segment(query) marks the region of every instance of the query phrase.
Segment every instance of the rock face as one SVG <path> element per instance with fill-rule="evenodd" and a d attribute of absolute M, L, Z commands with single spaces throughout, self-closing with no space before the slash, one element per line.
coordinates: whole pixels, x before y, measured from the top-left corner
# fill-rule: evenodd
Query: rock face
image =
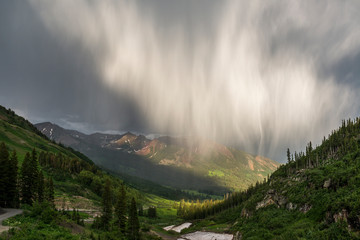
<path fill-rule="evenodd" d="M 329 188 L 331 185 L 331 179 L 329 179 L 325 181 L 323 185 L 323 188 Z"/>
<path fill-rule="evenodd" d="M 286 204 L 286 208 L 289 210 L 295 210 L 297 208 L 297 204 L 295 204 L 290 202 Z"/>
<path fill-rule="evenodd" d="M 232 240 L 242 240 L 242 234 L 238 231 L 237 231 Z"/>
<path fill-rule="evenodd" d="M 342 211 L 340 211 L 340 212 L 333 215 L 333 218 L 335 222 L 337 222 L 341 220 L 347 222 L 348 222 L 348 217 L 349 215 L 346 209 L 342 209 Z"/>
<path fill-rule="evenodd" d="M 313 207 L 311 205 L 307 204 L 306 204 L 298 209 L 300 210 L 300 211 L 304 213 L 306 213 Z"/>
<path fill-rule="evenodd" d="M 287 203 L 287 198 L 277 193 L 274 189 L 270 189 L 265 196 L 263 201 L 257 203 L 256 210 L 260 209 L 261 208 L 266 207 L 270 205 L 275 204 L 278 208 L 281 207 L 285 206 Z"/>
<path fill-rule="evenodd" d="M 241 212 L 241 217 L 243 217 L 248 218 L 252 215 L 250 211 L 245 208 L 243 208 Z"/>

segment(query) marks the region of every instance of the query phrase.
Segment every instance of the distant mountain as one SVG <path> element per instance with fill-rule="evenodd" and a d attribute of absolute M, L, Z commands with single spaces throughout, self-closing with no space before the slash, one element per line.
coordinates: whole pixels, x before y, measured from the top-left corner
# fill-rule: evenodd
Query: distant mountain
<path fill-rule="evenodd" d="M 150 180 L 160 184 L 177 188 L 196 190 L 201 192 L 222 194 L 227 191 L 246 189 L 249 185 L 254 184 L 258 181 L 262 181 L 278 167 L 279 163 L 261 156 L 254 156 L 245 152 L 210 141 L 201 141 L 189 144 L 186 139 L 167 137 L 161 137 L 153 139 L 149 139 L 142 135 L 138 135 L 128 132 L 124 134 L 110 134 L 96 133 L 88 135 L 77 131 L 64 129 L 54 124 L 46 122 L 35 125 L 39 131 L 55 141 L 71 147 L 90 157 L 97 164 L 114 172 L 124 173 Z"/>

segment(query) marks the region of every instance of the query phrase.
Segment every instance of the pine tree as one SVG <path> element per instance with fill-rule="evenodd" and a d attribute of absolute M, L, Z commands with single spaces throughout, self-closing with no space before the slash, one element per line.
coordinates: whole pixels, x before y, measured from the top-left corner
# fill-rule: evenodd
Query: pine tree
<path fill-rule="evenodd" d="M 29 153 L 26 153 L 21 169 L 21 190 L 22 202 L 26 204 L 32 204 L 35 197 L 37 191 L 36 186 L 38 176 L 37 169 L 36 154 L 34 149 L 31 157 Z"/>
<path fill-rule="evenodd" d="M 51 177 L 50 177 L 46 180 L 45 187 L 45 192 L 44 196 L 45 200 L 49 202 L 53 208 L 54 206 L 55 208 L 54 199 L 54 188 L 53 181 Z"/>
<path fill-rule="evenodd" d="M 104 229 L 108 229 L 109 228 L 109 224 L 112 218 L 112 202 L 111 189 L 111 185 L 110 180 L 107 179 L 105 183 L 104 190 L 102 198 L 103 210 L 101 220 L 102 220 L 102 224 Z"/>
<path fill-rule="evenodd" d="M 39 202 L 43 202 L 44 200 L 44 187 L 45 189 L 44 182 L 44 177 L 42 171 L 40 171 L 38 175 L 37 192 L 37 199 Z"/>
<path fill-rule="evenodd" d="M 287 158 L 289 164 L 291 161 L 291 156 L 289 148 L 287 148 Z"/>
<path fill-rule="evenodd" d="M 148 212 L 148 217 L 151 218 L 156 218 L 157 216 L 156 211 L 156 207 L 149 207 Z"/>
<path fill-rule="evenodd" d="M 5 144 L 2 142 L 0 145 L 0 207 L 6 207 L 7 205 L 7 201 L 8 191 L 7 186 L 9 182 L 9 172 L 8 172 L 10 168 L 9 153 Z"/>
<path fill-rule="evenodd" d="M 144 216 L 144 214 L 143 205 L 140 205 L 139 208 L 138 212 L 138 216 Z"/>
<path fill-rule="evenodd" d="M 126 208 L 127 210 L 126 201 L 126 194 L 123 184 L 118 195 L 117 201 L 115 206 L 115 210 L 116 224 L 118 225 L 119 229 L 122 233 L 125 233 L 126 227 Z"/>
<path fill-rule="evenodd" d="M 128 229 L 129 239 L 132 240 L 136 240 L 140 239 L 139 231 L 140 227 L 138 218 L 137 213 L 136 201 L 133 197 L 132 199 L 129 211 L 128 225 Z"/>
<path fill-rule="evenodd" d="M 8 173 L 9 179 L 7 187 L 8 189 L 8 193 L 7 197 L 8 207 L 10 207 L 14 208 L 18 207 L 19 196 L 18 191 L 18 163 L 16 151 L 14 150 L 11 155 L 9 161 L 10 161 Z"/>

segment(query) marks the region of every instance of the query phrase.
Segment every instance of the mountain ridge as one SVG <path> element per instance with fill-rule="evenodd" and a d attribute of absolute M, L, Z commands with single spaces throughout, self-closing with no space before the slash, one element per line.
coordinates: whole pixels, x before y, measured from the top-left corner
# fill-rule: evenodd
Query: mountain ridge
<path fill-rule="evenodd" d="M 77 131 L 65 129 L 49 122 L 41 123 L 35 125 L 41 132 L 54 140 L 79 151 L 92 158 L 96 163 L 101 165 L 106 168 L 137 176 L 146 174 L 144 178 L 162 184 L 165 182 L 171 186 L 176 187 L 182 187 L 177 181 L 168 175 L 167 170 L 174 172 L 179 171 L 188 174 L 197 175 L 204 180 L 200 187 L 195 186 L 192 190 L 211 190 L 211 182 L 229 190 L 239 190 L 244 189 L 250 185 L 263 180 L 269 174 L 275 170 L 280 164 L 270 159 L 260 156 L 255 156 L 245 152 L 219 144 L 213 141 L 198 141 L 190 144 L 188 140 L 184 138 L 177 138 L 166 136 L 150 139 L 147 138 L 143 135 L 138 135 L 128 132 L 121 134 L 114 134 L 96 133 L 87 135 Z M 161 169 L 159 173 L 165 177 L 163 178 L 148 175 L 131 162 L 137 161 L 157 170 Z M 193 181 L 189 181 L 190 184 L 198 184 Z"/>

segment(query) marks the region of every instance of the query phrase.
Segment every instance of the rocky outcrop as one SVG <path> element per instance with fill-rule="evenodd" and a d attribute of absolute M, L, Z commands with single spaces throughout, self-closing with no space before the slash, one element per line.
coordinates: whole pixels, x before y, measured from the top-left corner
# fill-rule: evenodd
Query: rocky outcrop
<path fill-rule="evenodd" d="M 297 204 L 295 204 L 290 202 L 286 204 L 286 209 L 291 210 L 295 210 L 297 208 Z"/>
<path fill-rule="evenodd" d="M 238 231 L 237 231 L 232 240 L 242 240 L 243 238 L 242 239 L 242 234 Z"/>
<path fill-rule="evenodd" d="M 256 210 L 261 208 L 266 207 L 273 204 L 277 206 L 278 208 L 281 207 L 285 206 L 287 203 L 287 198 L 277 193 L 274 189 L 270 189 L 265 196 L 263 201 L 261 201 L 257 203 Z"/>
<path fill-rule="evenodd" d="M 304 213 L 306 213 L 313 207 L 311 205 L 307 204 L 305 204 L 305 205 L 299 208 L 299 212 L 300 211 Z"/>
<path fill-rule="evenodd" d="M 243 208 L 241 212 L 241 217 L 248 218 L 253 214 L 248 210 L 245 208 Z"/>
<path fill-rule="evenodd" d="M 325 181 L 323 185 L 323 188 L 329 188 L 331 185 L 331 179 L 329 179 Z"/>
<path fill-rule="evenodd" d="M 347 222 L 348 222 L 348 219 L 349 215 L 346 209 L 342 209 L 342 211 L 340 211 L 340 212 L 333 215 L 333 218 L 335 222 L 342 221 L 340 220 Z"/>

